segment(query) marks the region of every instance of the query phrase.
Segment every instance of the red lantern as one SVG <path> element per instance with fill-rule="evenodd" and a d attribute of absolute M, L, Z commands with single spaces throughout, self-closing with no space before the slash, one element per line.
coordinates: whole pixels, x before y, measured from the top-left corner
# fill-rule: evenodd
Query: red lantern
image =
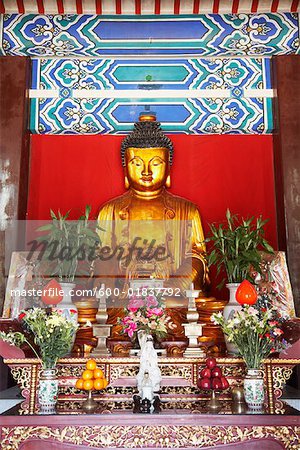
<path fill-rule="evenodd" d="M 44 303 L 48 305 L 55 305 L 61 302 L 63 298 L 63 293 L 61 285 L 54 279 L 52 279 L 43 289 L 41 298 L 43 302 Z"/>
<path fill-rule="evenodd" d="M 254 287 L 248 280 L 244 280 L 239 286 L 236 292 L 236 299 L 239 304 L 244 305 L 253 305 L 256 303 L 258 296 L 256 291 Z"/>

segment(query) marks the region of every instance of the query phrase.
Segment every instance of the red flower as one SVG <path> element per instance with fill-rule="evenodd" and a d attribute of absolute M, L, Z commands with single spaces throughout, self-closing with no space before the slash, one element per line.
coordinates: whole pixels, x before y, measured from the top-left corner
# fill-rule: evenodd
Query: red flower
<path fill-rule="evenodd" d="M 21 313 L 18 318 L 20 322 L 22 319 L 23 321 L 23 318 L 27 315 L 25 313 Z"/>

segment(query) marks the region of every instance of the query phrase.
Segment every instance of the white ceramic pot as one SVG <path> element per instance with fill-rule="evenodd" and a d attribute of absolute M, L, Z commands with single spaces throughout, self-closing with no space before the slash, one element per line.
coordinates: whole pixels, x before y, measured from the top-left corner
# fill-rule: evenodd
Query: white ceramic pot
<path fill-rule="evenodd" d="M 241 283 L 229 283 L 225 285 L 229 290 L 230 298 L 229 296 L 229 301 L 227 304 L 224 308 L 223 312 L 223 316 L 225 320 L 231 319 L 234 314 L 237 311 L 241 311 L 242 307 L 237 301 L 235 296 L 236 294 L 237 289 L 240 284 Z M 240 353 L 239 352 L 236 346 L 232 343 L 227 340 L 226 335 L 225 337 L 225 341 L 228 353 L 237 355 Z"/>
<path fill-rule="evenodd" d="M 248 369 L 247 374 L 244 380 L 244 392 L 245 400 L 247 404 L 250 409 L 257 409 L 259 410 L 263 408 L 264 400 L 264 383 L 263 374 L 262 370 L 256 369 Z"/>
<path fill-rule="evenodd" d="M 70 320 L 76 324 L 77 324 L 78 318 L 78 313 L 76 305 L 74 304 L 72 300 L 74 297 L 74 291 L 76 284 L 74 283 L 60 282 L 61 287 L 64 294 L 63 299 L 57 306 L 58 309 L 61 310 L 61 314 L 67 319 Z"/>
<path fill-rule="evenodd" d="M 40 414 L 55 414 L 55 406 L 57 401 L 58 385 L 58 381 L 56 373 L 56 369 L 44 369 L 41 374 L 39 382 L 38 399 Z"/>

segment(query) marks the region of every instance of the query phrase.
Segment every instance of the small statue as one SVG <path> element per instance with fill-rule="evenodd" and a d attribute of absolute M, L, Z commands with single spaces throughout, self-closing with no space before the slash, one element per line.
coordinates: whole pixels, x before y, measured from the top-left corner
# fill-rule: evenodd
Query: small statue
<path fill-rule="evenodd" d="M 149 381 L 152 387 L 152 393 L 160 391 L 161 374 L 160 370 L 158 366 L 158 357 L 153 345 L 153 338 L 149 335 L 146 340 L 146 341 L 141 350 L 140 361 L 140 368 L 137 377 L 136 376 L 138 390 L 141 397 L 143 400 L 143 383 L 146 373 L 148 374 Z"/>
<path fill-rule="evenodd" d="M 154 396 L 153 391 L 153 387 L 151 381 L 149 377 L 149 373 L 145 371 L 144 373 L 144 377 L 142 381 L 141 387 L 142 395 L 142 400 L 147 399 L 151 401 L 152 401 Z"/>

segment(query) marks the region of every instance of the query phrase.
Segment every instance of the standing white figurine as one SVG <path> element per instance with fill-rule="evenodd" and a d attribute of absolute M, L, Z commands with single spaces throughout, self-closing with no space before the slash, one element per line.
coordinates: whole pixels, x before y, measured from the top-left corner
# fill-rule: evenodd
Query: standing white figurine
<path fill-rule="evenodd" d="M 142 394 L 141 396 L 142 400 L 146 399 L 150 400 L 151 403 L 152 401 L 154 396 L 153 391 L 153 387 L 151 381 L 149 377 L 149 373 L 147 372 L 144 373 L 144 379 L 143 377 L 141 388 Z"/>
<path fill-rule="evenodd" d="M 151 383 L 153 392 L 158 392 L 160 389 L 161 376 L 161 372 L 158 366 L 158 357 L 153 345 L 153 339 L 151 335 L 148 335 L 146 341 L 141 349 L 140 360 L 140 366 L 139 371 L 136 378 L 137 380 L 137 385 L 140 397 L 143 399 L 142 384 L 146 371 L 149 375 L 149 379 Z"/>

